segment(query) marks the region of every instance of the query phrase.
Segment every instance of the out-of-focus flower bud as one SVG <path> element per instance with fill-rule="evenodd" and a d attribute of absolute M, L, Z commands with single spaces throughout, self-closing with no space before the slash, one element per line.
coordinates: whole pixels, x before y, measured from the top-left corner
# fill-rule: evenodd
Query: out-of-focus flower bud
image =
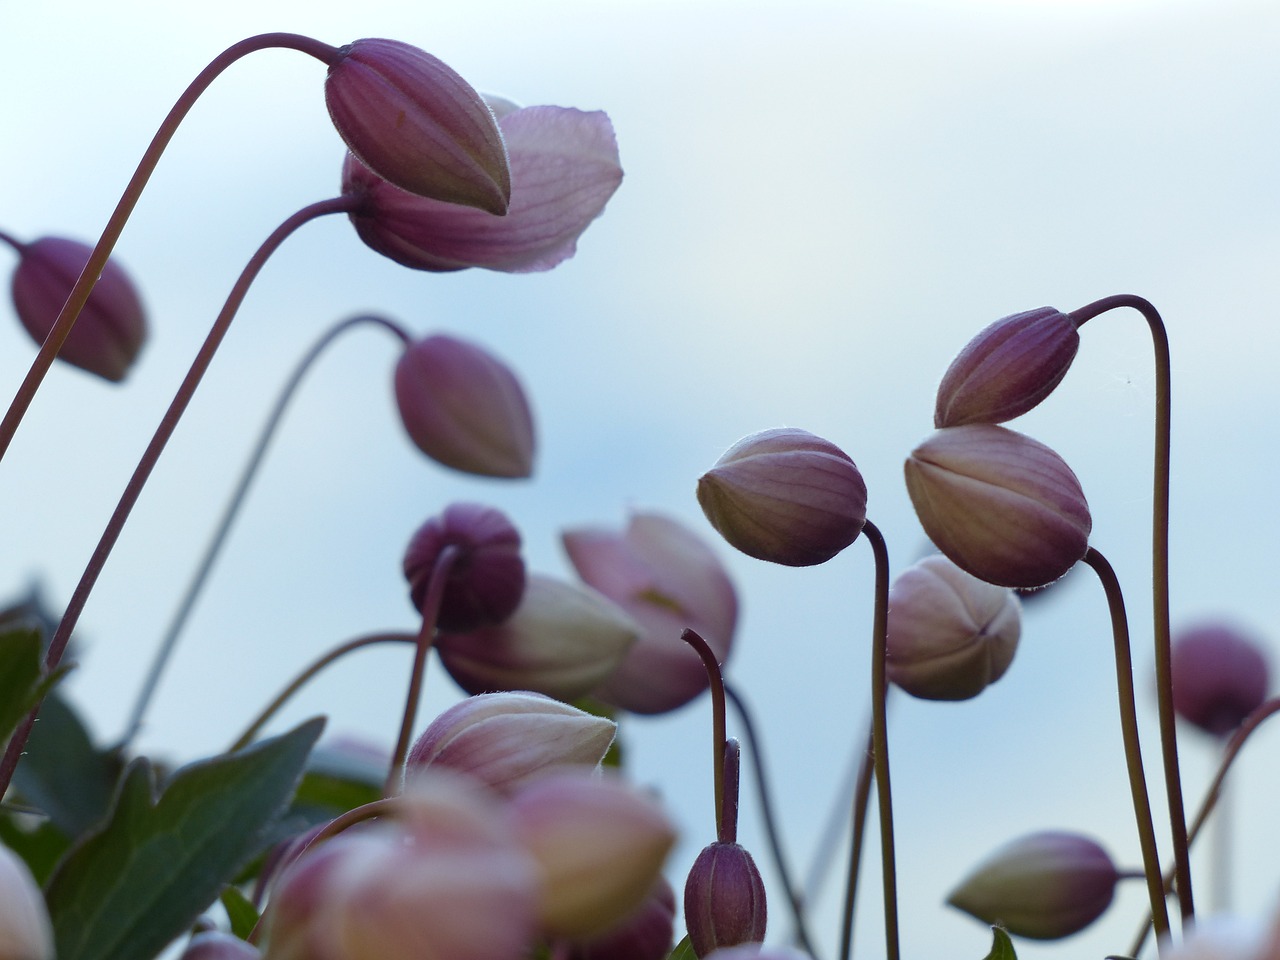
<path fill-rule="evenodd" d="M 719 949 L 702 960 L 812 960 L 810 955 L 798 949 L 785 946 L 767 946 L 757 943 Z"/>
<path fill-rule="evenodd" d="M 233 935 L 219 931 L 206 931 L 193 935 L 178 960 L 257 960 L 261 955 L 259 950 L 253 945 Z"/>
<path fill-rule="evenodd" d="M 718 948 L 763 941 L 766 930 L 767 912 L 765 890 L 760 873 L 748 851 L 737 843 L 716 842 L 704 848 L 694 862 L 687 879 L 684 894 L 685 919 L 691 944 L 698 957 L 703 958 Z"/>
<path fill-rule="evenodd" d="M 1181 943 L 1177 945 L 1161 942 L 1159 955 L 1164 960 L 1280 960 L 1280 916 L 1274 917 L 1269 930 L 1255 918 L 1224 914 L 1205 917 L 1199 915 Z"/>
<path fill-rule="evenodd" d="M 623 533 L 583 527 L 563 533 L 563 542 L 571 562 L 584 582 L 618 604 L 641 625 L 642 633 L 621 664 L 594 693 L 599 699 L 632 712 L 650 714 L 670 711 L 690 701 L 709 686 L 706 670 L 697 654 L 679 638 L 686 627 L 700 633 L 722 664 L 729 658 L 737 614 L 736 592 L 725 570 L 708 545 L 676 521 L 653 513 L 636 513 Z"/>
<path fill-rule="evenodd" d="M 981 331 L 954 360 L 940 383 L 935 410 L 935 426 L 939 428 L 975 423 L 1001 423 L 1026 413 L 1047 397 L 1064 377 L 1078 351 L 1079 337 L 1077 326 L 1069 316 L 1052 307 L 1043 307 L 1002 318 Z"/>
<path fill-rule="evenodd" d="M 66 362 L 114 382 L 122 381 L 138 355 L 146 337 L 145 313 L 137 289 L 118 262 L 109 260 L 58 355 Z M 44 343 L 94 248 L 74 240 L 58 237 L 45 237 L 28 244 L 16 244 L 21 259 L 12 279 L 12 298 L 20 321 L 38 345 Z"/>
<path fill-rule="evenodd" d="M 1262 704 L 1267 696 L 1269 681 L 1268 663 L 1259 645 L 1237 629 L 1225 624 L 1206 624 L 1181 631 L 1174 637 L 1171 650 L 1171 676 L 1173 688 L 1173 704 L 1177 715 L 1214 736 L 1225 736 L 1234 731 L 1252 711 Z"/>
<path fill-rule="evenodd" d="M 407 348 L 396 366 L 394 381 L 396 400 L 405 429 L 418 448 L 442 465 L 475 475 L 521 479 L 531 475 L 535 442 L 532 416 L 526 396 L 514 373 L 501 361 L 472 343 L 438 334 L 418 341 Z"/>
<path fill-rule="evenodd" d="M 0 960 L 52 960 L 54 954 L 52 929 L 44 900 L 25 862 L 6 846 L 0 844 Z"/>
<path fill-rule="evenodd" d="M 826 562 L 855 540 L 866 522 L 867 488 L 855 464 L 841 449 L 826 440 L 802 430 L 781 427 L 751 435 L 734 444 L 697 483 L 697 497 L 710 523 L 730 544 L 751 557 L 792 566 L 807 566 Z"/>
<path fill-rule="evenodd" d="M 570 960 L 664 960 L 671 953 L 674 929 L 675 896 L 671 886 L 664 877 L 659 876 L 648 897 L 639 909 L 598 935 L 573 943 L 569 951 Z"/>
<path fill-rule="evenodd" d="M 328 71 L 325 87 L 326 102 L 333 122 L 349 149 L 382 178 L 413 194 L 500 214 L 507 212 L 511 196 L 511 175 L 503 139 L 489 106 L 465 80 L 443 62 L 412 45 L 385 39 L 361 39 L 340 48 Z"/>
<path fill-rule="evenodd" d="M 1078 477 L 1052 449 L 1030 438 L 997 425 L 975 424 L 939 430 L 914 450 L 904 467 L 908 492 L 926 533 L 939 549 L 964 570 L 990 583 L 1011 587 L 1039 587 L 1057 579 L 1086 554 L 1092 521 Z"/>
<path fill-rule="evenodd" d="M 469 693 L 503 690 L 530 690 L 563 700 L 577 699 L 590 693 L 616 670 L 640 634 L 640 627 L 624 610 L 595 590 L 537 574 L 530 574 L 518 608 L 504 622 L 462 633 L 444 633 L 435 644 L 443 665 L 458 684 Z"/>
<path fill-rule="evenodd" d="M 947 903 L 987 923 L 1003 925 L 1011 934 L 1036 939 L 1059 939 L 1084 929 L 1102 914 L 1111 903 L 1119 873 L 1104 848 L 1085 836 L 1065 832 L 1041 832 L 1020 838 L 999 849 L 973 871 L 948 897 Z"/>
<path fill-rule="evenodd" d="M 448 573 L 437 623 L 440 631 L 462 631 L 501 621 L 512 614 L 519 603 L 525 587 L 525 567 L 520 553 L 521 541 L 518 531 L 504 515 L 495 509 L 471 503 L 450 504 L 440 516 L 426 521 L 414 535 L 406 551 L 403 566 L 414 606 L 421 611 L 437 559 L 446 546 L 458 547 L 459 554 Z"/>
<path fill-rule="evenodd" d="M 1003 675 L 1013 659 L 1020 634 L 1020 602 L 1012 590 L 987 583 L 965 572 L 945 557 L 934 554 L 909 567 L 894 581 L 889 594 L 887 668 L 888 679 L 913 696 L 934 700 L 964 700 L 975 696 Z"/>
<path fill-rule="evenodd" d="M 407 775 L 411 777 L 423 769 L 448 768 L 471 776 L 500 793 L 509 794 L 525 782 L 550 767 L 572 764 L 595 766 L 600 763 L 613 740 L 617 724 L 538 693 L 520 692 L 476 695 L 458 703 L 437 717 L 416 741 L 407 757 Z"/>
<path fill-rule="evenodd" d="M 544 930 L 553 937 L 580 938 L 603 932 L 639 908 L 652 889 L 676 836 L 674 828 L 655 800 L 615 778 L 574 772 L 552 774 L 535 780 L 516 793 L 511 802 L 517 833 L 541 868 L 543 896 L 539 915 Z"/>
<path fill-rule="evenodd" d="M 504 217 L 495 217 L 480 210 L 421 198 L 398 189 L 349 155 L 342 172 L 343 194 L 360 194 L 363 203 L 350 217 L 361 239 L 372 249 L 410 268 L 443 273 L 473 267 L 513 273 L 549 270 L 575 253 L 578 238 L 599 215 L 621 182 L 622 174 L 614 132 L 607 114 L 550 106 L 540 106 L 506 111 L 499 121 L 510 155 L 512 186 L 510 207 Z"/>

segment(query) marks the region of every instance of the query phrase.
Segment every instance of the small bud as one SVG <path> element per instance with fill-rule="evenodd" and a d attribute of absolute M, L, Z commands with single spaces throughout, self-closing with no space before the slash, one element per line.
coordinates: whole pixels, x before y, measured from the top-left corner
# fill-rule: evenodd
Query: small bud
<path fill-rule="evenodd" d="M 569 953 L 569 960 L 666 960 L 671 951 L 674 931 L 675 896 L 671 886 L 664 877 L 659 876 L 650 894 L 640 908 L 603 932 L 572 944 Z"/>
<path fill-rule="evenodd" d="M 0 960 L 52 960 L 54 954 L 52 929 L 45 902 L 26 863 L 6 846 L 0 844 Z"/>
<path fill-rule="evenodd" d="M 964 700 L 975 696 L 1005 673 L 1013 658 L 1020 635 L 1020 602 L 1012 590 L 987 583 L 968 574 L 945 557 L 936 554 L 923 559 L 900 575 L 890 589 L 886 667 L 889 679 L 911 695 L 930 700 Z"/>
<path fill-rule="evenodd" d="M 1119 874 L 1107 852 L 1093 840 L 1077 834 L 1062 832 L 1045 832 L 1027 835 L 1001 848 L 974 870 L 948 897 L 947 903 L 987 923 L 1005 926 L 1010 934 L 1036 939 L 1059 939 L 1082 930 L 1099 917 L 1111 903 Z"/>
<path fill-rule="evenodd" d="M 792 566 L 815 565 L 830 559 L 855 540 L 866 521 L 867 488 L 854 462 L 833 443 L 802 430 L 782 428 L 757 433 L 735 443 L 697 483 L 697 497 L 710 523 L 729 543 L 750 557 Z"/>
<path fill-rule="evenodd" d="M 1267 660 L 1256 642 L 1231 626 L 1212 624 L 1184 630 L 1174 637 L 1171 650 L 1171 672 L 1174 708 L 1177 715 L 1214 736 L 1225 736 L 1234 731 L 1267 697 L 1269 676 Z"/>
<path fill-rule="evenodd" d="M 574 764 L 595 767 L 603 758 L 613 740 L 617 724 L 534 692 L 481 694 L 462 701 L 438 716 L 415 742 L 407 758 L 407 775 L 411 777 L 421 770 L 447 768 L 471 776 L 497 792 L 508 795 L 527 780 L 554 766 Z"/>
<path fill-rule="evenodd" d="M 145 314 L 137 289 L 118 262 L 109 260 L 58 355 L 66 362 L 114 382 L 122 381 L 138 355 L 146 337 Z M 43 344 L 94 249 L 78 241 L 57 237 L 46 237 L 29 244 L 18 245 L 21 259 L 12 279 L 13 302 L 21 323 L 37 344 Z"/>
<path fill-rule="evenodd" d="M 1047 446 L 1005 428 L 984 423 L 940 429 L 913 451 L 904 468 L 908 491 L 926 535 L 958 566 L 985 581 L 1002 586 L 1030 588 L 1046 585 L 1064 575 L 1087 551 L 1092 519 L 1080 483 L 1066 463 Z"/>
<path fill-rule="evenodd" d="M 503 690 L 532 690 L 558 699 L 572 700 L 589 694 L 617 669 L 640 634 L 640 627 L 617 605 L 592 589 L 531 573 L 521 600 L 513 613 L 500 623 L 460 633 L 442 633 L 436 644 L 442 664 L 458 684 L 469 693 Z"/>
<path fill-rule="evenodd" d="M 1079 336 L 1076 324 L 1069 316 L 1053 308 L 1043 307 L 1002 318 L 981 331 L 954 360 L 940 383 L 935 410 L 935 426 L 939 428 L 975 423 L 1001 423 L 1026 413 L 1047 397 L 1064 377 L 1078 350 Z"/>
<path fill-rule="evenodd" d="M 437 559 L 446 546 L 458 547 L 459 553 L 448 573 L 437 622 L 441 631 L 463 631 L 502 621 L 517 608 L 525 586 L 525 567 L 520 553 L 521 541 L 518 531 L 504 515 L 495 509 L 471 503 L 458 503 L 447 507 L 443 514 L 424 523 L 414 535 L 406 551 L 403 565 L 415 608 L 421 611 Z"/>
<path fill-rule="evenodd" d="M 507 211 L 511 194 L 510 172 L 503 139 L 492 113 L 481 97 L 462 77 L 438 59 L 411 45 L 387 39 L 360 39 L 339 49 L 336 59 L 330 64 L 325 86 L 326 103 L 335 126 L 351 151 L 382 178 L 413 194 L 477 208 L 500 215 Z"/>
<path fill-rule="evenodd" d="M 685 917 L 691 944 L 698 957 L 703 958 L 718 948 L 763 941 L 766 929 L 767 914 L 765 890 L 760 873 L 748 851 L 738 844 L 717 842 L 705 847 L 696 859 L 687 878 L 684 896 Z"/>
<path fill-rule="evenodd" d="M 406 432 L 421 451 L 444 466 L 475 475 L 508 478 L 530 477 L 535 446 L 533 421 L 526 395 L 513 372 L 502 362 L 476 345 L 449 336 L 437 335 L 417 341 L 406 349 L 395 368 L 395 397 Z"/>
<path fill-rule="evenodd" d="M 259 960 L 261 953 L 255 946 L 233 935 L 219 931 L 206 931 L 195 934 L 188 942 L 179 960 Z"/>

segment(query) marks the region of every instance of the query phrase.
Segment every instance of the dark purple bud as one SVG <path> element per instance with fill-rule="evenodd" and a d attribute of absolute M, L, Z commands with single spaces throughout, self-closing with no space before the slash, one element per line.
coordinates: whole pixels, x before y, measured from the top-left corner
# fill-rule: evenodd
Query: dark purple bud
<path fill-rule="evenodd" d="M 684 900 L 685 918 L 691 945 L 699 958 L 704 957 L 716 949 L 751 942 L 762 942 L 766 931 L 767 912 L 765 890 L 760 873 L 748 851 L 737 843 L 717 843 L 705 847 L 695 861 L 686 881 Z"/>
<path fill-rule="evenodd" d="M 1171 669 L 1174 708 L 1177 715 L 1214 736 L 1224 736 L 1231 733 L 1266 699 L 1269 682 L 1268 663 L 1258 643 L 1231 626 L 1223 624 L 1207 624 L 1179 632 L 1173 639 Z"/>
<path fill-rule="evenodd" d="M 570 948 L 569 960 L 665 960 L 672 948 L 676 904 L 674 892 L 669 882 L 660 876 L 649 897 L 641 907 L 618 924 L 591 938 L 574 943 Z"/>

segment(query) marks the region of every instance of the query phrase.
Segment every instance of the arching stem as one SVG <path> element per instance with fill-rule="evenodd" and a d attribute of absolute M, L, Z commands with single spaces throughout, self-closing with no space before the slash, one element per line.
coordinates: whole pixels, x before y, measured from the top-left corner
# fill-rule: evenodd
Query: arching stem
<path fill-rule="evenodd" d="M 725 694 L 722 676 L 716 656 L 704 639 L 694 630 L 686 628 L 681 632 L 681 639 L 692 646 L 702 660 L 708 675 L 712 701 L 713 723 L 713 757 L 715 820 L 718 836 L 724 836 L 724 803 L 725 789 L 724 782 L 726 739 Z"/>

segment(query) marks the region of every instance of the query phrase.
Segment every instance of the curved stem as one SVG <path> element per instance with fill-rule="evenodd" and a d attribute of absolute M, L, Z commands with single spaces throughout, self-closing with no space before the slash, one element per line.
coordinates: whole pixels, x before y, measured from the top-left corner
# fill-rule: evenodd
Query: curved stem
<path fill-rule="evenodd" d="M 51 640 L 46 657 L 47 668 L 51 670 L 59 663 L 85 604 L 147 480 L 214 356 L 250 286 L 269 257 L 287 237 L 304 224 L 323 215 L 346 212 L 354 202 L 349 198 L 339 197 L 309 205 L 286 219 L 254 253 L 240 275 L 130 479 L 73 594 L 70 602 Z M 37 712 L 38 704 L 13 735 L 0 766 L 0 796 L 7 789 Z"/>
<path fill-rule="evenodd" d="M 1152 541 L 1153 623 L 1159 727 L 1163 767 L 1175 863 L 1176 887 L 1184 927 L 1195 915 L 1188 848 L 1189 844 L 1177 746 L 1175 715 L 1173 706 L 1169 598 L 1169 540 L 1171 428 L 1171 366 L 1167 331 L 1159 313 L 1149 301 L 1133 295 L 1118 295 L 1099 300 L 1069 314 L 1078 326 L 1095 316 L 1112 309 L 1129 307 L 1141 313 L 1147 322 L 1153 342 L 1155 379 L 1155 433 Z"/>
<path fill-rule="evenodd" d="M 338 48 L 297 34 L 269 33 L 242 40 L 223 51 L 196 77 L 174 104 L 149 144 L 61 311 L 0 423 L 0 460 L 4 456 L 21 421 L 44 377 L 64 343 L 106 264 L 113 249 L 159 160 L 181 122 L 199 97 L 223 71 L 240 58 L 258 50 L 274 47 L 291 48 L 315 57 L 328 65 L 338 56 Z"/>
<path fill-rule="evenodd" d="M 701 659 L 708 674 L 713 714 L 713 770 L 715 817 L 718 838 L 724 836 L 724 777 L 726 744 L 725 693 L 721 670 L 715 654 L 703 638 L 694 630 L 686 628 L 681 632 L 681 639 L 693 647 Z"/>
<path fill-rule="evenodd" d="M 305 376 L 327 347 L 346 331 L 366 323 L 380 325 L 396 335 L 406 347 L 410 342 L 410 335 L 394 322 L 375 315 L 360 315 L 343 320 L 324 333 L 300 360 L 278 397 L 260 432 L 258 439 L 197 566 L 163 636 L 134 706 L 121 745 L 127 745 L 138 735 L 145 714 L 182 631 L 207 580 L 287 408 Z"/>
<path fill-rule="evenodd" d="M 1120 585 L 1110 564 L 1095 548 L 1089 547 L 1083 559 L 1096 573 L 1106 595 L 1112 622 L 1121 727 L 1131 791 L 1148 890 L 1157 936 L 1168 937 L 1169 921 L 1147 787 L 1143 767 L 1137 726 L 1131 653 L 1126 611 Z"/>
<path fill-rule="evenodd" d="M 869 729 L 865 749 L 860 760 L 853 798 L 851 818 L 852 822 L 852 832 L 845 898 L 843 910 L 841 946 L 839 955 L 842 960 L 849 960 L 852 952 L 852 940 L 861 855 L 869 805 L 875 752 L 873 731 Z"/>

